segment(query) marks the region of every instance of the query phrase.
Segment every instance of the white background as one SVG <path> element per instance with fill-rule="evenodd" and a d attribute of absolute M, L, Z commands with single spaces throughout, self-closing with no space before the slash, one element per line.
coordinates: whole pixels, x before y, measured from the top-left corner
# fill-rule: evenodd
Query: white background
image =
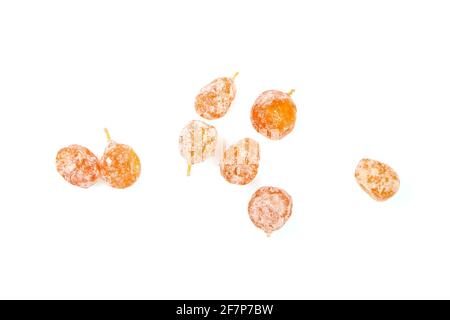
<path fill-rule="evenodd" d="M 449 110 L 450 106 L 450 8 L 447 1 L 0 1 L 0 298 L 446 298 L 450 298 Z M 211 122 L 229 144 L 248 136 L 261 142 L 261 166 L 256 181 L 247 186 L 229 185 L 221 176 L 214 160 L 193 167 L 191 178 L 185 177 L 186 165 L 178 150 L 178 134 L 188 121 L 198 118 L 192 103 L 200 88 L 218 76 L 230 76 L 238 70 L 237 96 L 227 116 Z M 142 176 L 135 185 L 122 191 L 100 184 L 86 190 L 69 185 L 57 174 L 54 163 L 57 150 L 72 143 L 82 144 L 100 156 L 106 144 L 103 128 L 108 126 L 114 140 L 131 145 L 142 159 Z M 297 90 L 293 97 L 298 106 L 298 122 L 294 132 L 281 141 L 270 141 L 253 130 L 248 114 L 255 99 L 264 89 Z M 283 187 L 294 199 L 294 212 L 287 224 L 269 238 L 251 223 L 246 208 L 252 193 L 263 184 Z M 364 156 L 387 162 L 401 175 L 400 192 L 388 202 L 378 203 L 362 192 L 352 176 L 357 163 Z"/>

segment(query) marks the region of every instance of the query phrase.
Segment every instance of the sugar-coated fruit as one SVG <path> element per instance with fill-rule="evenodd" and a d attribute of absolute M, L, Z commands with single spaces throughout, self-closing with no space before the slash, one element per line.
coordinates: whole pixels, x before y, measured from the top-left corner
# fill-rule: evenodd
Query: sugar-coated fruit
<path fill-rule="evenodd" d="M 233 184 L 244 185 L 249 183 L 254 180 L 258 172 L 260 155 L 258 142 L 249 138 L 245 138 L 230 146 L 226 149 L 220 163 L 220 168 L 222 176 L 229 182 Z"/>
<path fill-rule="evenodd" d="M 195 102 L 195 111 L 202 117 L 209 120 L 217 119 L 223 117 L 228 111 L 235 97 L 236 91 L 234 80 L 238 73 L 236 73 L 232 78 L 226 77 L 217 78 L 202 88 L 196 97 Z"/>
<path fill-rule="evenodd" d="M 282 189 L 274 187 L 260 187 L 253 195 L 248 206 L 248 212 L 251 220 L 255 225 L 257 227 L 263 230 L 268 235 L 282 227 L 290 217 L 292 213 L 292 198 L 287 192 Z"/>
<path fill-rule="evenodd" d="M 72 184 L 86 189 L 96 183 L 100 176 L 100 168 L 98 159 L 88 148 L 74 144 L 59 150 L 56 157 L 56 164 L 57 170 L 65 180 Z"/>
<path fill-rule="evenodd" d="M 256 131 L 268 138 L 274 140 L 278 140 L 283 138 L 291 132 L 295 128 L 297 108 L 291 97 L 294 90 L 288 93 L 275 90 L 269 90 L 262 93 L 256 100 L 251 110 L 251 122 Z"/>
<path fill-rule="evenodd" d="M 104 181 L 112 187 L 121 189 L 126 188 L 134 184 L 140 176 L 141 168 L 140 160 L 134 150 L 129 146 L 124 144 L 120 144 L 110 139 L 109 132 L 105 129 L 108 139 L 108 144 L 100 162 L 101 174 Z"/>
<path fill-rule="evenodd" d="M 355 173 L 355 178 L 362 189 L 374 199 L 378 201 L 384 201 L 396 194 L 400 186 L 400 182 L 398 174 L 389 166 L 387 164 L 371 159 L 362 159 L 358 164 Z"/>
<path fill-rule="evenodd" d="M 217 130 L 213 127 L 201 121 L 195 120 L 191 120 L 182 130 L 179 139 L 179 146 L 180 154 L 186 159 L 188 166 L 187 174 L 189 177 L 192 165 L 202 162 L 208 158 L 215 155 L 217 142 Z"/>

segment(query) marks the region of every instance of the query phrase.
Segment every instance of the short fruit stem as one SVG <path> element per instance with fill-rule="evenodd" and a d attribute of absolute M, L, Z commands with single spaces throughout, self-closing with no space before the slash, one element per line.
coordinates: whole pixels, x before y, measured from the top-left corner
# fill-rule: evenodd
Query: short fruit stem
<path fill-rule="evenodd" d="M 104 128 L 104 131 L 106 135 L 108 141 L 112 140 L 111 139 L 111 137 L 108 129 L 106 128 Z"/>
<path fill-rule="evenodd" d="M 193 166 L 189 163 L 188 162 L 187 172 L 187 176 L 190 176 L 191 171 L 192 167 Z"/>
<path fill-rule="evenodd" d="M 234 81 L 235 79 L 239 74 L 239 72 L 235 72 L 235 73 L 232 78 Z"/>
<path fill-rule="evenodd" d="M 291 96 L 295 93 L 295 89 L 291 89 L 287 94 L 290 96 Z"/>

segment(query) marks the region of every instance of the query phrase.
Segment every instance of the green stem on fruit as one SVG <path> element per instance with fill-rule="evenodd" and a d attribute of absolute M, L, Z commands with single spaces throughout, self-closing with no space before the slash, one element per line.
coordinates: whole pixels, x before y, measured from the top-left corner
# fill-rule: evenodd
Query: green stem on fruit
<path fill-rule="evenodd" d="M 234 76 L 233 74 L 232 80 L 236 80 L 235 79 L 239 74 L 239 72 L 235 72 Z"/>
<path fill-rule="evenodd" d="M 190 176 L 192 166 L 191 163 L 188 163 L 187 172 L 187 176 Z"/>
<path fill-rule="evenodd" d="M 106 135 L 108 141 L 112 140 L 111 139 L 111 137 L 108 129 L 106 128 L 104 128 L 104 131 Z"/>
<path fill-rule="evenodd" d="M 287 94 L 290 96 L 291 96 L 295 93 L 295 89 L 291 89 Z"/>

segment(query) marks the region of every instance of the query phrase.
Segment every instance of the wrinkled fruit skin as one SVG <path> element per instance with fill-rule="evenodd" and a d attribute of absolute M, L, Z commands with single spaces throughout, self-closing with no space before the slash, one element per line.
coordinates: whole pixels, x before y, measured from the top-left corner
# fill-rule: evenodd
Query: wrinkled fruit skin
<path fill-rule="evenodd" d="M 141 167 L 139 158 L 132 148 L 127 145 L 117 143 L 113 141 L 110 141 L 104 153 L 100 163 L 103 180 L 112 187 L 122 189 L 130 186 L 136 182 L 140 175 Z"/>
<path fill-rule="evenodd" d="M 247 138 L 245 138 L 230 146 L 225 152 L 221 161 L 220 166 L 222 176 L 229 182 L 233 184 L 244 185 L 250 183 L 256 176 L 258 171 L 260 155 L 259 152 L 259 144 L 254 140 Z"/>
<path fill-rule="evenodd" d="M 189 164 L 194 164 L 202 162 L 206 159 L 215 155 L 217 142 L 217 130 L 213 127 L 201 121 L 193 120 L 182 130 L 179 139 L 179 146 L 180 154 L 186 159 Z"/>
<path fill-rule="evenodd" d="M 195 100 L 195 111 L 202 117 L 209 120 L 217 119 L 223 117 L 229 109 L 233 100 L 234 100 L 236 92 L 236 87 L 232 78 L 222 77 L 224 78 L 217 78 L 201 89 Z"/>
<path fill-rule="evenodd" d="M 253 194 L 248 206 L 248 212 L 251 220 L 256 226 L 264 231 L 269 235 L 274 231 L 280 229 L 290 217 L 292 213 L 292 198 L 287 192 L 282 189 L 274 187 L 262 187 Z"/>
<path fill-rule="evenodd" d="M 275 90 L 270 90 L 262 93 L 256 100 L 251 111 L 251 121 L 253 126 L 259 133 L 268 138 L 273 140 L 277 140 L 281 139 L 291 132 L 294 128 L 296 120 L 296 106 L 289 94 Z"/>
<path fill-rule="evenodd" d="M 56 164 L 57 170 L 65 180 L 72 184 L 86 189 L 96 183 L 100 176 L 100 170 L 98 158 L 88 149 L 79 145 L 71 145 L 62 149 L 57 153 L 56 160 Z"/>
<path fill-rule="evenodd" d="M 391 167 L 379 161 L 368 159 L 362 159 L 358 164 L 355 173 L 355 177 L 358 183 L 364 191 L 370 195 L 374 199 L 378 201 L 383 201 L 390 198 L 399 190 L 400 182 L 398 175 Z"/>

